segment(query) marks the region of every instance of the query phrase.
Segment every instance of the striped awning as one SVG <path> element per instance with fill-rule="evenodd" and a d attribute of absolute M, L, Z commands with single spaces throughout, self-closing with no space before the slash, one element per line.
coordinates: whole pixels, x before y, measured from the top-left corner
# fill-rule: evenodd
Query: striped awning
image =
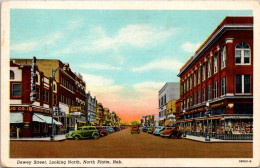
<path fill-rule="evenodd" d="M 23 123 L 23 113 L 19 112 L 11 112 L 10 115 L 10 123 Z"/>
<path fill-rule="evenodd" d="M 52 124 L 52 117 L 39 114 L 34 114 L 33 117 L 33 121 L 39 122 L 43 123 Z M 53 118 L 53 123 L 56 125 L 62 125 L 62 123 L 57 121 L 54 119 Z"/>

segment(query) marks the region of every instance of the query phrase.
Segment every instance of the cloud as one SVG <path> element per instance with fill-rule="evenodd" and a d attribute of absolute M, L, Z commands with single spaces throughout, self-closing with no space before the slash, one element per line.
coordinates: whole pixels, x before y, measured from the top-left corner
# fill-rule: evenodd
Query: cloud
<path fill-rule="evenodd" d="M 163 59 L 155 60 L 151 62 L 147 63 L 147 64 L 140 67 L 133 68 L 132 71 L 136 72 L 139 71 L 146 71 L 156 69 L 161 69 L 173 71 L 179 70 L 180 68 L 183 64 L 184 63 L 178 62 L 180 61 L 173 59 L 165 58 Z"/>
<path fill-rule="evenodd" d="M 159 91 L 159 89 L 166 83 L 162 82 L 159 82 L 147 81 L 145 82 L 144 82 L 133 85 L 134 89 L 138 91 L 146 89 Z"/>
<path fill-rule="evenodd" d="M 26 52 L 34 50 L 38 44 L 38 43 L 35 39 L 33 40 L 29 40 L 31 41 L 24 42 L 17 44 L 11 46 L 11 50 L 17 51 L 20 52 Z"/>
<path fill-rule="evenodd" d="M 186 51 L 190 53 L 192 53 L 196 51 L 196 50 L 200 45 L 200 43 L 193 43 L 187 42 L 183 44 L 182 45 L 181 47 Z"/>
<path fill-rule="evenodd" d="M 98 38 L 91 43 L 91 44 L 86 46 L 84 50 L 95 52 L 99 52 L 105 50 L 114 49 L 118 48 L 122 46 L 132 46 L 142 48 L 149 47 L 153 46 L 162 42 L 173 35 L 177 34 L 182 30 L 179 28 L 175 28 L 165 29 L 161 26 L 154 27 L 150 25 L 146 25 L 145 24 L 141 25 L 128 25 L 125 27 L 121 28 L 118 32 L 114 37 L 110 37 L 106 34 L 105 30 L 101 27 L 98 27 L 94 29 L 94 31 L 99 38 Z"/>
<path fill-rule="evenodd" d="M 98 64 L 92 63 L 94 64 L 90 64 L 78 65 L 81 67 L 85 69 L 93 69 L 108 70 L 121 70 L 121 68 L 117 67 L 107 64 Z"/>
<path fill-rule="evenodd" d="M 43 40 L 43 44 L 45 45 L 49 45 L 56 44 L 54 43 L 62 37 L 62 33 L 58 32 L 57 32 L 55 33 L 54 33 L 47 35 L 45 39 Z"/>

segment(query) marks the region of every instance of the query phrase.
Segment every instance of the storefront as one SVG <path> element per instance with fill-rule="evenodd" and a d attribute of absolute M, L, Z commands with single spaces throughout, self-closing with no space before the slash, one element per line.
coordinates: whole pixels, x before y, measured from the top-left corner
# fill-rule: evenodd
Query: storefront
<path fill-rule="evenodd" d="M 50 136 L 51 134 L 52 122 L 51 111 L 47 108 L 31 105 L 11 105 L 10 108 L 10 136 L 13 137 L 33 137 L 46 136 Z M 53 118 L 54 130 L 54 134 L 57 134 L 57 131 L 62 124 L 54 119 Z"/>

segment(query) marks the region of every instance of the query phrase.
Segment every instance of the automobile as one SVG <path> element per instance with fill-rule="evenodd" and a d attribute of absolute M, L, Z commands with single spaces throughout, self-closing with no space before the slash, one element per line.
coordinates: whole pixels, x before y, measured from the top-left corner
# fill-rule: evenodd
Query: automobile
<path fill-rule="evenodd" d="M 116 127 L 111 127 L 115 130 L 113 131 L 120 131 L 121 129 L 120 128 L 115 126 Z"/>
<path fill-rule="evenodd" d="M 125 126 L 120 126 L 121 130 L 125 129 Z"/>
<path fill-rule="evenodd" d="M 139 126 L 132 126 L 131 133 L 131 134 L 135 133 L 140 134 Z"/>
<path fill-rule="evenodd" d="M 143 132 L 147 132 L 148 128 L 147 130 L 147 127 L 143 127 L 142 130 Z"/>
<path fill-rule="evenodd" d="M 180 132 L 178 128 L 179 127 L 168 127 L 159 135 L 164 138 L 164 137 L 177 138 L 181 138 L 182 134 L 181 130 Z"/>
<path fill-rule="evenodd" d="M 109 126 L 102 126 L 102 128 L 103 128 L 109 133 L 111 133 L 115 132 L 113 128 Z"/>
<path fill-rule="evenodd" d="M 100 126 L 95 126 L 98 131 L 99 131 L 99 135 L 101 136 L 105 136 L 108 135 L 107 131 L 103 128 Z"/>
<path fill-rule="evenodd" d="M 155 126 L 153 126 L 149 127 L 149 129 L 147 131 L 147 133 L 151 133 L 151 132 L 154 127 Z"/>
<path fill-rule="evenodd" d="M 152 127 L 151 131 L 148 130 L 147 132 L 151 134 L 153 134 L 154 130 L 158 127 L 157 126 L 153 126 L 155 127 Z"/>
<path fill-rule="evenodd" d="M 157 135 L 156 136 L 161 134 L 161 132 L 167 127 L 163 126 L 159 126 L 153 131 L 153 135 Z"/>
<path fill-rule="evenodd" d="M 139 130 L 142 130 L 144 128 L 141 126 L 140 125 Z"/>
<path fill-rule="evenodd" d="M 69 139 L 74 139 L 76 140 L 88 138 L 98 139 L 99 137 L 99 133 L 97 129 L 95 128 L 97 127 L 91 126 L 82 126 L 84 127 L 79 127 L 78 129 L 73 131 L 69 131 L 69 132 L 70 133 L 66 134 L 66 138 Z"/>

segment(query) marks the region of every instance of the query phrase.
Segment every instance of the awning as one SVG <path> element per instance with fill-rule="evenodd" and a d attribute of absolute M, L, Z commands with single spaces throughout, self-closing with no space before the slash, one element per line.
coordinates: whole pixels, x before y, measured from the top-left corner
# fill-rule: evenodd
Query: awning
<path fill-rule="evenodd" d="M 52 117 L 39 114 L 34 114 L 33 117 L 33 121 L 45 123 L 50 124 L 52 124 Z M 53 118 L 53 123 L 56 125 L 62 125 L 62 123 L 57 121 L 54 119 Z"/>
<path fill-rule="evenodd" d="M 12 112 L 14 113 L 10 113 L 10 123 L 23 123 L 23 113 L 19 112 Z"/>

